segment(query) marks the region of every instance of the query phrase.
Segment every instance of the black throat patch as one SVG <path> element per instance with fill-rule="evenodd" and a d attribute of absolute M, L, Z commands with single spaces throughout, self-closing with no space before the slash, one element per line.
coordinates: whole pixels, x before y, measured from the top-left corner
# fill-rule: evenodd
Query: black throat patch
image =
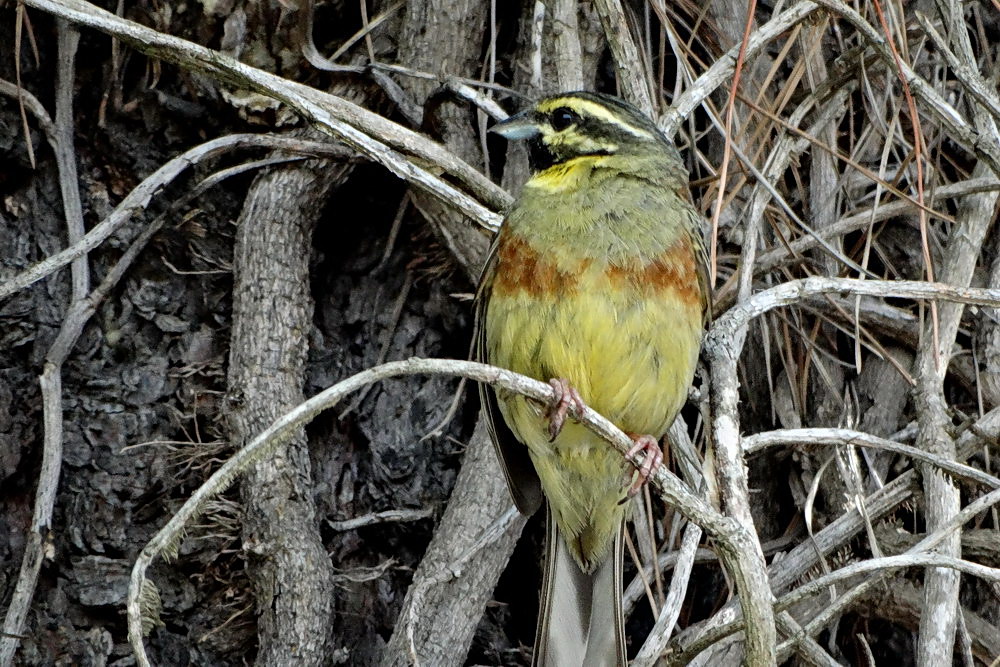
<path fill-rule="evenodd" d="M 530 170 L 534 173 L 545 170 L 555 164 L 556 158 L 542 140 L 541 136 L 537 136 L 527 141 L 529 164 Z"/>

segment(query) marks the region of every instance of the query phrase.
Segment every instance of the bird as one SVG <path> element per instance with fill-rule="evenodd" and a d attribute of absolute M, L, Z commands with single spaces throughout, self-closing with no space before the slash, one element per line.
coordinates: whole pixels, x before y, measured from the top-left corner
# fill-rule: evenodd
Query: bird
<path fill-rule="evenodd" d="M 556 398 L 546 407 L 507 391 L 480 386 L 484 416 L 514 503 L 523 514 L 531 515 L 545 502 L 547 509 L 546 556 L 532 664 L 545 667 L 627 665 L 622 606 L 623 531 L 628 497 L 635 494 L 664 456 L 658 445 L 688 398 L 711 303 L 702 218 L 691 199 L 688 174 L 679 152 L 648 117 L 628 103 L 611 95 L 579 91 L 548 96 L 491 128 L 509 141 L 527 141 L 530 176 L 494 238 L 476 293 L 476 358 L 551 384 Z M 645 454 L 643 466 L 636 473 L 608 443 L 567 416 L 585 404 L 605 416 L 634 440 L 628 459 Z"/>

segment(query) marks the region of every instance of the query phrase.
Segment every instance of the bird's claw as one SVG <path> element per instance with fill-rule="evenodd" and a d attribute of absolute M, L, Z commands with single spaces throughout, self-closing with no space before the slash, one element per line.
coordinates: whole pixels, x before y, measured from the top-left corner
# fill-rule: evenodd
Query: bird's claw
<path fill-rule="evenodd" d="M 564 378 L 553 378 L 548 381 L 555 392 L 555 396 L 547 414 L 549 421 L 549 428 L 550 442 L 554 441 L 562 430 L 571 407 L 578 413 L 583 410 L 585 405 L 578 391 Z"/>
<path fill-rule="evenodd" d="M 637 436 L 629 434 L 634 444 L 626 455 L 626 461 L 634 462 L 637 454 L 644 451 L 645 457 L 638 469 L 638 474 L 628 490 L 628 497 L 634 497 L 649 480 L 653 471 L 659 467 L 663 460 L 663 453 L 656 438 L 650 435 L 641 435 Z M 625 484 L 633 478 L 633 467 L 627 463 Z"/>

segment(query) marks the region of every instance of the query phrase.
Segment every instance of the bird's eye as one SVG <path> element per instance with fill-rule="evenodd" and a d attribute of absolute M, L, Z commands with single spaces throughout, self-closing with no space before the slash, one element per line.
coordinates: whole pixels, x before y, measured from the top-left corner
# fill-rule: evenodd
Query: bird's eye
<path fill-rule="evenodd" d="M 553 128 L 557 131 L 561 131 L 579 122 L 580 118 L 575 112 L 568 108 L 564 107 L 560 107 L 552 112 L 550 121 Z"/>

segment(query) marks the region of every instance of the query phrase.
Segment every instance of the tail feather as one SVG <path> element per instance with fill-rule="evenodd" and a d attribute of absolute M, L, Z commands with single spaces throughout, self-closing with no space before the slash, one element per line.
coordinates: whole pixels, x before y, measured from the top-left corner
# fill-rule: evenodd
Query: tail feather
<path fill-rule="evenodd" d="M 622 605 L 622 528 L 618 531 L 610 553 L 592 573 L 584 572 L 570 553 L 550 512 L 547 518 L 547 552 L 532 667 L 623 667 L 627 666 Z"/>

